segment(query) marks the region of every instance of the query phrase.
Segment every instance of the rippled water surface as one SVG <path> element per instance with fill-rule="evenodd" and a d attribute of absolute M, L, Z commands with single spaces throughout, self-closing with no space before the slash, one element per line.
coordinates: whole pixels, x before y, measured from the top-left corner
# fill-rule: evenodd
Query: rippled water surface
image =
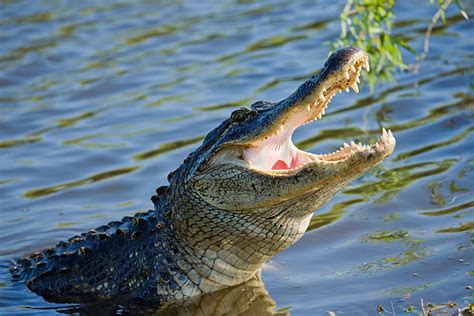
<path fill-rule="evenodd" d="M 329 52 L 326 42 L 335 40 L 339 33 L 338 15 L 345 1 L 222 1 L 209 2 L 185 0 L 148 3 L 95 1 L 0 1 L 0 214 L 0 314 L 52 314 L 82 309 L 78 306 L 50 304 L 9 279 L 8 260 L 129 214 L 152 207 L 149 199 L 155 188 L 166 183 L 166 177 L 201 141 L 203 136 L 237 108 L 261 99 L 276 101 L 286 96 L 321 67 Z M 473 83 L 474 27 L 452 8 L 447 13 L 447 25 L 434 28 L 429 55 L 418 71 L 396 74 L 396 83 L 379 83 L 372 94 L 365 86 L 359 94 L 342 94 L 334 98 L 323 120 L 300 128 L 294 136 L 299 147 L 317 153 L 331 152 L 346 140 L 374 141 L 382 127 L 391 128 L 399 141 L 395 153 L 380 166 L 355 181 L 314 216 L 308 232 L 302 240 L 270 261 L 263 272 L 265 287 L 277 307 L 294 315 L 316 315 L 335 310 L 338 315 L 374 315 L 379 304 L 400 314 L 411 304 L 419 311 L 419 299 L 440 304 L 452 300 L 464 305 L 473 300 L 474 270 L 474 142 Z M 436 9 L 426 1 L 403 1 L 397 9 L 397 29 L 417 50 L 422 49 L 424 31 Z"/>

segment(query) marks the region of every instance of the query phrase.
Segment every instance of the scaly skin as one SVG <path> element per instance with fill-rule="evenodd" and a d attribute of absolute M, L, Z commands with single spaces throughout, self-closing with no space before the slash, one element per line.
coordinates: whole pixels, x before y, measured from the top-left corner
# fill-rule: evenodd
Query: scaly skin
<path fill-rule="evenodd" d="M 363 67 L 369 68 L 367 55 L 359 49 L 346 48 L 331 55 L 320 74 L 311 78 L 287 98 L 277 103 L 261 101 L 253 104 L 250 109 L 244 108 L 234 111 L 230 117 L 209 133 L 201 146 L 186 159 L 180 167 L 168 176 L 169 186 L 159 188 L 152 199 L 155 210 L 103 226 L 14 263 L 11 268 L 14 278 L 26 281 L 31 290 L 53 301 L 78 302 L 111 299 L 168 302 L 191 298 L 204 293 L 210 293 L 243 283 L 255 277 L 265 261 L 296 242 L 304 234 L 313 212 L 323 206 L 342 188 L 369 168 L 380 162 L 394 150 L 395 140 L 390 132 L 385 131 L 376 144 L 368 146 L 346 144 L 333 154 L 316 155 L 299 150 L 291 143 L 291 136 L 297 127 L 321 116 L 333 95 L 340 90 L 350 87 L 357 91 L 358 76 Z"/>

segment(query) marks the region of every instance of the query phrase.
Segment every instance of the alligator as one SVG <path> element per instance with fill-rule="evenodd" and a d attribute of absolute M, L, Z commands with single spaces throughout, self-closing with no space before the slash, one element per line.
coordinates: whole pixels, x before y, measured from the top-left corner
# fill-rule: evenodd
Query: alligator
<path fill-rule="evenodd" d="M 264 262 L 299 240 L 307 228 L 313 213 L 327 203 L 339 190 L 392 153 L 396 142 L 390 130 L 383 129 L 380 138 L 372 145 L 345 144 L 331 154 L 314 154 L 298 149 L 292 142 L 293 131 L 302 125 L 321 118 L 333 96 L 338 92 L 352 88 L 357 94 L 360 73 L 363 68 L 369 70 L 368 55 L 358 48 L 343 48 L 331 54 L 321 71 L 302 84 L 292 95 L 278 102 L 259 101 L 246 108 L 239 108 L 207 135 L 200 146 L 186 158 L 180 166 L 168 175 L 168 185 L 159 187 L 152 199 L 154 210 L 125 217 L 59 243 L 55 246 L 14 261 L 10 269 L 14 280 L 25 282 L 30 290 L 53 302 L 86 302 L 116 299 L 130 301 L 163 303 L 184 301 L 191 298 L 241 284 L 258 275 Z"/>

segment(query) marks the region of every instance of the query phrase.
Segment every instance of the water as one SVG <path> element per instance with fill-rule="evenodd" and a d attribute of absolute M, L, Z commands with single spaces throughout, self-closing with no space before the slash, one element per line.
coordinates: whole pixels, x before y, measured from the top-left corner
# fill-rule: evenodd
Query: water
<path fill-rule="evenodd" d="M 276 101 L 286 96 L 322 65 L 329 51 L 324 43 L 338 38 L 338 15 L 345 1 L 219 1 L 204 3 L 187 0 L 154 3 L 90 1 L 3 1 L 0 5 L 0 181 L 1 206 L 0 241 L 0 314 L 51 314 L 81 310 L 80 306 L 50 304 L 27 290 L 24 285 L 11 282 L 7 269 L 9 259 L 47 246 L 107 222 L 152 207 L 149 199 L 155 188 L 166 183 L 166 176 L 200 143 L 202 137 L 236 108 L 260 99 Z M 323 120 L 299 129 L 294 136 L 300 147 L 313 152 L 330 152 L 347 140 L 374 141 L 382 126 L 393 129 L 398 141 L 395 153 L 382 164 L 353 183 L 314 216 L 309 231 L 300 242 L 271 260 L 263 271 L 263 281 L 275 308 L 296 315 L 316 315 L 334 311 L 339 315 L 374 315 L 378 304 L 401 315 L 410 304 L 420 311 L 420 301 L 442 303 L 452 300 L 464 305 L 474 300 L 468 285 L 474 285 L 474 200 L 474 177 L 473 22 L 462 19 L 454 7 L 448 10 L 446 25 L 435 28 L 428 57 L 417 73 L 396 74 L 396 83 L 378 83 L 373 94 L 365 86 L 359 95 L 342 93 L 333 100 Z M 436 9 L 427 1 L 407 2 L 397 7 L 397 29 L 418 51 L 422 49 L 424 31 Z M 464 1 L 471 16 L 473 5 Z"/>

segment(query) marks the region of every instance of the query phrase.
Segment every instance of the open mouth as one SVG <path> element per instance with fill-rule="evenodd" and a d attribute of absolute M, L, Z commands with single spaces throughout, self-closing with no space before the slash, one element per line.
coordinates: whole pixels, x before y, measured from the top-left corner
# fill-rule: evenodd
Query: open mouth
<path fill-rule="evenodd" d="M 301 168 L 311 162 L 328 163 L 335 163 L 343 161 L 360 152 L 373 152 L 384 157 L 391 153 L 395 144 L 395 140 L 390 130 L 383 129 L 381 137 L 375 144 L 369 145 L 357 144 L 353 142 L 349 144 L 345 143 L 334 152 L 326 154 L 314 154 L 300 150 L 293 143 L 291 139 L 294 131 L 300 126 L 322 118 L 328 105 L 335 94 L 344 90 L 348 92 L 351 87 L 357 94 L 359 91 L 358 87 L 360 71 L 364 68 L 369 72 L 369 64 L 367 55 L 363 50 L 355 54 L 336 71 L 327 76 L 304 101 L 290 108 L 285 115 L 283 122 L 273 127 L 272 131 L 260 139 L 253 142 L 244 150 L 244 159 L 251 166 L 257 169 L 267 171 L 275 170 L 288 171 Z"/>

